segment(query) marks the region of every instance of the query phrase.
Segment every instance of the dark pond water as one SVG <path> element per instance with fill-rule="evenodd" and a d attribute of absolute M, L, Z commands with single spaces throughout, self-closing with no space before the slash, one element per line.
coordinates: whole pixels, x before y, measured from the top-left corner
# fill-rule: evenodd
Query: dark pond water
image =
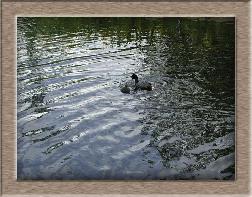
<path fill-rule="evenodd" d="M 19 180 L 40 179 L 158 179 L 179 180 L 190 179 L 231 180 L 235 178 L 235 25 L 234 18 L 17 18 L 17 176 Z M 153 91 L 132 90 L 130 94 L 123 94 L 119 89 L 125 83 L 131 82 L 131 73 L 136 73 L 141 80 L 152 83 Z"/>

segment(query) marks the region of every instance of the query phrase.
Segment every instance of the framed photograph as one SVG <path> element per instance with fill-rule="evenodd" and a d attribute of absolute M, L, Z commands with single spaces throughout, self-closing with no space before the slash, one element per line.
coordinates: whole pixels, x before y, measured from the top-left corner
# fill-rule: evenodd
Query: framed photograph
<path fill-rule="evenodd" d="M 80 194 L 93 195 L 120 195 L 125 194 L 140 195 L 165 194 L 192 195 L 249 194 L 249 38 L 249 2 L 245 1 L 149 2 L 64 2 L 13 1 L 5 0 L 2 4 L 2 61 L 1 78 L 2 90 L 1 177 L 2 181 L 1 190 L 3 195 L 57 195 L 68 194 L 72 196 Z"/>

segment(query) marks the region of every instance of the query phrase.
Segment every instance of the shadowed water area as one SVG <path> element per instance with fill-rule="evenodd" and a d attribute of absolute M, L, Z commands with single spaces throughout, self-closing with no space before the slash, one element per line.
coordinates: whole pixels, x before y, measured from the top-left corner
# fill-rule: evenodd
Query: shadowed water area
<path fill-rule="evenodd" d="M 158 179 L 179 180 L 190 179 L 233 180 L 235 175 L 235 18 L 26 18 L 18 17 L 17 22 L 17 176 L 19 180 L 42 179 L 64 179 L 68 180 L 105 179 Z M 120 87 L 127 82 L 132 82 L 131 73 L 136 73 L 140 79 L 152 83 L 152 91 L 138 90 L 125 94 L 120 91 Z"/>

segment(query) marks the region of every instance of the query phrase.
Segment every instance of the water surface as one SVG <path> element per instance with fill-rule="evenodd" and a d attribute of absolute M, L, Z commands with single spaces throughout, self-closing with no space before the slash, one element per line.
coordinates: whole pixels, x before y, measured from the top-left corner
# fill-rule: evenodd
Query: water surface
<path fill-rule="evenodd" d="M 19 180 L 52 179 L 81 180 L 92 179 L 183 179 L 232 180 L 235 176 L 235 25 L 234 18 L 32 18 L 18 17 L 17 22 L 17 176 Z M 119 86 L 131 80 L 132 73 L 136 73 L 141 80 L 149 81 L 153 87 L 153 91 L 133 91 L 129 94 L 122 94 Z"/>

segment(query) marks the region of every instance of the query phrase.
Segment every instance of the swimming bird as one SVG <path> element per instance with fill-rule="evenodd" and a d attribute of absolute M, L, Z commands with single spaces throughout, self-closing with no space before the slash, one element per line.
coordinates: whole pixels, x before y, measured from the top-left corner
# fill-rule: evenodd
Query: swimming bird
<path fill-rule="evenodd" d="M 131 78 L 135 80 L 135 90 L 139 90 L 137 89 L 150 91 L 152 90 L 152 86 L 151 83 L 144 81 L 139 81 L 138 77 L 134 72 L 131 77 Z"/>
<path fill-rule="evenodd" d="M 130 89 L 128 85 L 126 84 L 122 87 L 120 88 L 122 89 L 120 89 L 122 93 L 129 94 L 130 93 Z"/>

